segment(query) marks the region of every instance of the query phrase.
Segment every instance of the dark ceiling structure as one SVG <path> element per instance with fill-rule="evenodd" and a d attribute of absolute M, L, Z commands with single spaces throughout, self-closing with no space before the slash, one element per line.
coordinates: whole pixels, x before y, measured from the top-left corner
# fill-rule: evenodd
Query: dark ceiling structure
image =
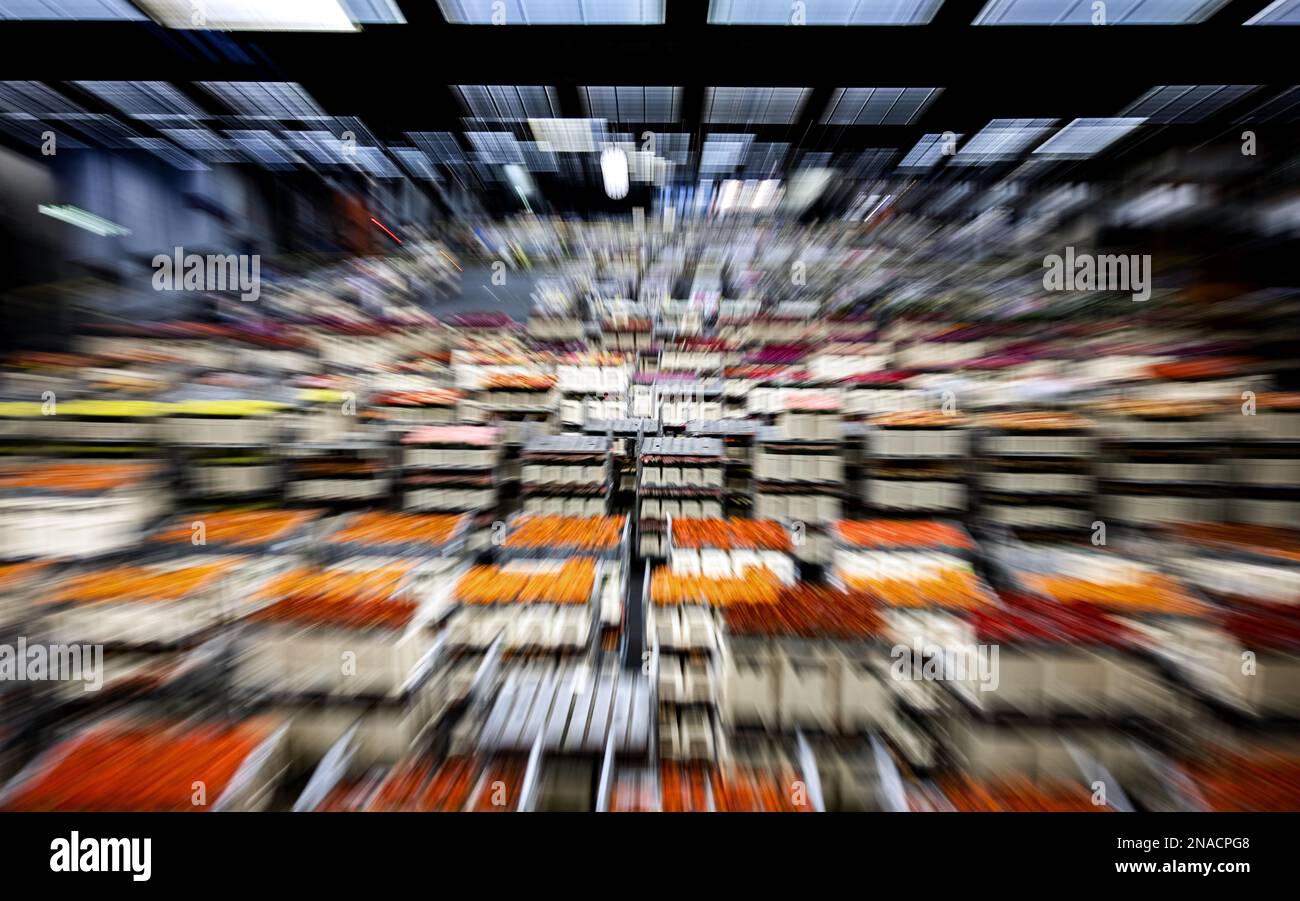
<path fill-rule="evenodd" d="M 476 179 L 484 186 L 503 183 L 502 166 L 516 165 L 547 183 L 590 180 L 592 160 L 578 152 L 612 141 L 641 151 L 648 136 L 674 184 L 712 177 L 781 178 L 804 166 L 827 166 L 855 179 L 896 175 L 939 183 L 1019 176 L 1055 180 L 1124 177 L 1127 166 L 1172 150 L 1237 145 L 1243 129 L 1252 129 L 1266 153 L 1273 137 L 1300 129 L 1300 91 L 1293 86 L 1296 29 L 1243 24 L 1268 7 L 1268 0 L 1148 3 L 1162 15 L 1185 16 L 1186 24 L 1127 24 L 1145 0 L 1113 4 L 1121 21 L 1107 25 L 972 24 L 978 19 L 1015 13 L 1014 0 L 906 0 L 895 7 L 927 21 L 909 26 L 714 24 L 774 4 L 670 1 L 632 5 L 662 23 L 633 25 L 458 25 L 447 16 L 473 19 L 492 4 L 395 0 L 400 24 L 365 24 L 347 33 L 169 29 L 137 13 L 132 21 L 7 21 L 0 24 L 0 103 L 6 142 L 31 148 L 34 129 L 49 126 L 85 145 L 148 151 L 180 168 L 216 161 L 257 163 L 274 171 L 304 163 L 318 169 L 354 163 L 371 178 Z M 361 155 L 342 160 L 334 143 L 351 134 Z M 1082 0 L 1060 0 L 1071 16 L 1087 16 Z M 543 132 L 531 119 L 562 120 Z M 516 0 L 502 9 L 528 11 L 530 4 Z M 814 0 L 807 21 L 819 21 Z M 1210 175 L 1232 176 L 1210 164 Z"/>

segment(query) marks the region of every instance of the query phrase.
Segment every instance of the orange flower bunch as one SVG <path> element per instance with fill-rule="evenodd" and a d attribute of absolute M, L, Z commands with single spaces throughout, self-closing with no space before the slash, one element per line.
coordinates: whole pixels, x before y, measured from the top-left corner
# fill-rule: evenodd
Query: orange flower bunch
<path fill-rule="evenodd" d="M 1192 523 L 1170 527 L 1177 537 L 1187 541 L 1210 546 L 1245 550 L 1300 562 L 1300 530 L 1251 524 L 1225 523 Z"/>
<path fill-rule="evenodd" d="M 570 354 L 561 358 L 562 362 L 574 365 L 609 366 L 616 367 L 627 364 L 629 355 L 625 354 L 592 351 L 592 352 Z"/>
<path fill-rule="evenodd" d="M 1004 430 L 1046 431 L 1051 430 L 1081 430 L 1091 428 L 1092 422 L 1071 412 L 1047 411 L 1035 411 L 1033 412 L 1008 412 L 987 414 L 977 418 L 976 424 L 986 428 Z"/>
<path fill-rule="evenodd" d="M 363 808 L 369 811 L 396 812 L 457 812 L 464 809 L 479 779 L 481 765 L 475 758 L 466 756 L 452 756 L 438 766 L 427 760 L 410 761 L 394 766 Z"/>
<path fill-rule="evenodd" d="M 294 464 L 295 475 L 302 477 L 312 476 L 317 477 L 374 475 L 382 473 L 386 467 L 382 462 L 362 460 L 327 460 L 323 461 L 301 461 Z"/>
<path fill-rule="evenodd" d="M 1020 578 L 1029 590 L 1063 604 L 1086 604 L 1131 613 L 1152 613 L 1194 615 L 1202 615 L 1208 611 L 1206 605 L 1190 596 L 1168 577 L 1154 572 L 1141 575 L 1134 582 L 1096 582 L 1075 577 L 1022 573 Z"/>
<path fill-rule="evenodd" d="M 441 514 L 414 514 L 372 511 L 359 514 L 344 527 L 329 537 L 330 544 L 351 543 L 371 545 L 413 544 L 442 545 L 449 541 L 458 531 L 466 517 L 464 514 L 445 515 Z"/>
<path fill-rule="evenodd" d="M 1216 754 L 1212 762 L 1189 765 L 1184 768 L 1211 810 L 1222 812 L 1300 812 L 1300 757 L 1290 754 L 1263 752 L 1251 754 Z"/>
<path fill-rule="evenodd" d="M 387 774 L 365 806 L 365 810 L 388 812 L 413 810 L 419 794 L 435 768 L 430 760 L 416 759 L 397 764 Z"/>
<path fill-rule="evenodd" d="M 401 406 L 454 406 L 464 396 L 462 391 L 452 388 L 401 391 L 397 390 L 385 392 L 375 395 L 372 399 L 372 403 L 378 405 Z"/>
<path fill-rule="evenodd" d="M 773 771 L 744 766 L 731 766 L 712 770 L 711 778 L 715 811 L 724 812 L 809 812 L 813 809 L 797 774 L 788 767 Z"/>
<path fill-rule="evenodd" d="M 318 570 L 305 567 L 293 569 L 274 578 L 259 595 L 259 600 L 270 603 L 251 613 L 248 620 L 258 622 L 289 622 L 349 628 L 380 628 L 403 629 L 411 622 L 419 605 L 408 596 L 410 564 L 390 564 L 367 570 L 353 571 L 337 569 Z"/>
<path fill-rule="evenodd" d="M 727 629 L 734 634 L 761 636 L 788 636 L 806 638 L 866 639 L 880 634 L 884 624 L 874 599 L 864 594 L 847 592 L 807 583 L 797 583 L 793 585 L 782 586 L 774 603 L 764 604 L 734 605 L 722 608 Z"/>
<path fill-rule="evenodd" d="M 28 562 L 0 565 L 0 592 L 12 591 L 31 581 L 36 575 L 45 570 L 51 565 L 47 562 L 41 561 L 32 561 Z"/>
<path fill-rule="evenodd" d="M 557 379 L 556 375 L 542 374 L 495 374 L 487 377 L 484 381 L 483 388 L 491 389 L 547 390 L 555 386 Z"/>
<path fill-rule="evenodd" d="M 966 417 L 956 414 L 947 414 L 940 411 L 916 411 L 881 414 L 870 417 L 869 422 L 874 425 L 884 427 L 956 427 L 965 425 L 967 421 Z"/>
<path fill-rule="evenodd" d="M 651 599 L 655 605 L 704 604 L 723 607 L 776 603 L 782 584 L 778 576 L 767 569 L 756 567 L 747 568 L 741 577 L 714 577 L 678 574 L 665 567 L 654 570 L 651 581 Z"/>
<path fill-rule="evenodd" d="M 1258 394 L 1256 400 L 1258 409 L 1279 410 L 1295 410 L 1300 409 L 1300 392 L 1267 392 Z"/>
<path fill-rule="evenodd" d="M 533 549 L 550 548 L 584 551 L 611 551 L 618 546 L 623 533 L 625 522 L 625 516 L 601 517 L 576 517 L 541 515 L 534 515 L 520 518 L 506 539 L 504 547 Z"/>
<path fill-rule="evenodd" d="M 706 785 L 709 778 L 709 766 L 697 763 L 679 764 L 665 761 L 660 768 L 660 791 L 663 812 L 707 812 L 708 808 Z"/>
<path fill-rule="evenodd" d="M 595 582 L 595 562 L 584 557 L 564 561 L 556 570 L 529 571 L 504 569 L 494 565 L 482 565 L 473 567 L 461 577 L 456 587 L 456 597 L 468 604 L 532 603 L 584 604 L 590 600 Z"/>
<path fill-rule="evenodd" d="M 1154 378 L 1180 380 L 1187 379 L 1228 377 L 1240 373 L 1254 362 L 1251 358 L 1223 356 L 1225 357 L 1204 357 L 1199 359 L 1161 363 L 1150 366 L 1150 373 Z"/>
<path fill-rule="evenodd" d="M 189 543 L 193 535 L 193 522 L 202 522 L 206 540 L 210 543 L 237 547 L 263 545 L 286 537 L 295 530 L 320 515 L 320 510 L 266 510 L 262 511 L 211 512 L 185 517 L 175 525 L 154 536 L 155 541 L 167 543 Z"/>
<path fill-rule="evenodd" d="M 707 518 L 691 519 L 673 519 L 672 538 L 674 546 L 683 548 L 752 549 L 787 551 L 791 549 L 791 538 L 779 522 L 768 520 L 760 520 Z"/>
<path fill-rule="evenodd" d="M 155 566 L 118 566 L 82 574 L 71 578 L 45 598 L 45 602 L 53 604 L 70 603 L 89 604 L 119 601 L 144 602 L 162 602 L 179 601 L 209 587 L 236 570 L 244 558 L 229 558 L 176 568 L 166 568 Z"/>
<path fill-rule="evenodd" d="M 56 491 L 93 492 L 110 490 L 140 483 L 157 471 L 156 465 L 149 463 L 52 463 L 33 465 L 29 464 L 0 466 L 0 489 L 40 489 Z"/>
<path fill-rule="evenodd" d="M 471 810 L 475 812 L 505 812 L 517 810 L 519 804 L 525 772 L 525 763 L 518 759 L 504 759 L 493 763 L 481 781 L 478 795 L 472 803 Z"/>
<path fill-rule="evenodd" d="M 101 355 L 104 362 L 115 364 L 164 364 L 178 362 L 182 362 L 182 359 L 174 354 L 163 352 L 140 349 L 126 349 Z M 127 373 L 112 373 L 111 376 L 125 376 Z"/>
<path fill-rule="evenodd" d="M 854 546 L 872 548 L 895 548 L 944 547 L 971 550 L 975 549 L 973 543 L 961 529 L 942 521 L 932 520 L 871 519 L 858 521 L 842 520 L 836 524 L 842 541 Z"/>
<path fill-rule="evenodd" d="M 863 592 L 889 607 L 920 608 L 971 608 L 991 604 L 995 601 L 983 588 L 973 573 L 962 569 L 941 569 L 928 577 L 911 579 L 875 578 L 859 575 L 845 575 L 844 580 L 850 591 Z"/>
<path fill-rule="evenodd" d="M 1118 399 L 1100 402 L 1094 406 L 1099 411 L 1116 415 L 1146 418 L 1190 418 L 1225 412 L 1229 408 L 1225 403 L 1199 400 L 1175 400 Z"/>
<path fill-rule="evenodd" d="M 913 810 L 945 809 L 948 805 L 960 812 L 1093 812 L 1110 810 L 1108 806 L 1092 804 L 1092 795 L 1082 783 L 1035 781 L 1020 777 L 996 781 L 981 782 L 966 776 L 940 778 L 938 788 L 942 795 L 940 799 L 926 798 L 923 794 L 912 797 Z"/>
<path fill-rule="evenodd" d="M 71 368 L 88 367 L 98 365 L 100 361 L 99 357 L 86 354 L 80 354 L 28 351 L 12 353 L 6 356 L 6 361 L 9 365 L 21 368 Z"/>
<path fill-rule="evenodd" d="M 318 805 L 314 808 L 314 812 L 335 813 L 357 812 L 363 810 L 376 789 L 376 781 L 372 774 L 359 778 L 343 778 L 334 785 Z"/>
<path fill-rule="evenodd" d="M 218 800 L 244 761 L 271 733 L 271 724 L 257 719 L 234 724 L 182 725 L 171 727 L 113 724 L 92 729 L 63 743 L 52 755 L 53 765 L 39 772 L 10 799 L 5 808 L 12 811 L 47 811 L 178 812 L 210 809 L 193 803 L 195 781 L 204 783 L 209 803 Z"/>
<path fill-rule="evenodd" d="M 537 360 L 513 352 L 485 350 L 467 350 L 466 353 L 472 363 L 480 365 L 516 365 L 520 366 L 532 364 Z"/>

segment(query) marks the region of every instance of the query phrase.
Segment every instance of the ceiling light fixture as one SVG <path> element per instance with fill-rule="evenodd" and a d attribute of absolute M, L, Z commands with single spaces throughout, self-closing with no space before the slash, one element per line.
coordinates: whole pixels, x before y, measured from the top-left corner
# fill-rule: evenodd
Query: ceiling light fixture
<path fill-rule="evenodd" d="M 615 147 L 610 147 L 602 151 L 600 162 L 605 192 L 610 199 L 620 200 L 627 196 L 630 187 L 628 161 L 626 155 L 622 149 Z"/>
<path fill-rule="evenodd" d="M 132 234 L 129 229 L 70 204 L 61 205 L 38 205 L 38 212 L 43 214 L 102 236 L 118 237 Z"/>

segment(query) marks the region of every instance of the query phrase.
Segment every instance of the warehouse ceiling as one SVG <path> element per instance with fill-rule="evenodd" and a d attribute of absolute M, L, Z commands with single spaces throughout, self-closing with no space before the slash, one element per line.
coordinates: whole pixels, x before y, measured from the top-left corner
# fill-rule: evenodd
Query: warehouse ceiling
<path fill-rule="evenodd" d="M 1289 84 L 1295 29 L 1268 24 L 1296 19 L 1296 0 L 1111 0 L 1109 24 L 1094 28 L 1084 0 L 1026 5 L 1018 0 L 910 0 L 895 4 L 648 0 L 627 3 L 314 0 L 294 7 L 325 10 L 297 27 L 358 29 L 342 31 L 192 30 L 183 14 L 199 4 L 150 0 L 63 0 L 59 3 L 1 2 L 0 46 L 0 122 L 8 143 L 31 148 L 49 127 L 70 143 L 149 152 L 179 169 L 245 161 L 274 170 L 354 168 L 372 178 L 447 179 L 483 186 L 508 183 L 511 166 L 547 183 L 589 183 L 595 151 L 613 143 L 631 152 L 634 180 L 671 185 L 718 177 L 785 178 L 800 168 L 829 168 L 854 181 L 894 176 L 931 181 L 1119 177 L 1129 168 L 1169 152 L 1238 145 L 1243 128 L 1256 130 L 1265 153 L 1271 136 L 1300 129 L 1300 90 Z M 265 14 L 256 3 L 206 0 L 205 12 L 228 26 Z M 585 19 L 649 24 L 517 24 Z M 1206 177 L 1231 177 L 1232 167 L 1206 166 Z M 504 26 L 455 23 L 488 21 L 504 14 Z M 890 20 L 910 25 L 843 24 Z M 797 12 L 807 24 L 783 25 Z M 296 27 L 264 20 L 256 27 Z"/>

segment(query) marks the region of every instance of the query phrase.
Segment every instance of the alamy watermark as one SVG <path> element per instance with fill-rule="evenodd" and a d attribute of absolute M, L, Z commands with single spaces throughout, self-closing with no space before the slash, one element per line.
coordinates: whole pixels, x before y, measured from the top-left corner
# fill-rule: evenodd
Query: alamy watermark
<path fill-rule="evenodd" d="M 104 678 L 102 645 L 28 643 L 25 637 L 20 636 L 15 644 L 0 644 L 0 682 L 80 681 L 85 683 L 84 690 L 88 692 L 97 691 L 102 687 Z"/>
<path fill-rule="evenodd" d="M 1050 291 L 1114 291 L 1131 293 L 1134 301 L 1147 301 L 1151 295 L 1151 256 L 1147 254 L 1076 254 L 1074 246 L 1066 246 L 1064 255 L 1050 254 L 1043 258 L 1043 288 Z"/>
<path fill-rule="evenodd" d="M 79 832 L 72 830 L 68 838 L 56 838 L 50 844 L 51 855 L 49 868 L 54 872 L 119 872 L 130 873 L 134 882 L 146 882 L 151 878 L 151 838 L 103 838 L 81 837 Z"/>
<path fill-rule="evenodd" d="M 153 288 L 158 291 L 239 291 L 241 301 L 254 302 L 260 297 L 260 254 L 187 254 L 178 245 L 172 255 L 158 254 L 153 258 L 152 265 L 155 271 L 152 280 Z"/>
<path fill-rule="evenodd" d="M 916 641 L 911 645 L 895 644 L 889 653 L 894 662 L 891 667 L 891 677 L 897 681 L 947 681 L 967 683 L 977 682 L 980 691 L 996 691 L 1000 683 L 999 670 L 999 647 L 995 645 L 972 645 L 948 647 Z"/>

